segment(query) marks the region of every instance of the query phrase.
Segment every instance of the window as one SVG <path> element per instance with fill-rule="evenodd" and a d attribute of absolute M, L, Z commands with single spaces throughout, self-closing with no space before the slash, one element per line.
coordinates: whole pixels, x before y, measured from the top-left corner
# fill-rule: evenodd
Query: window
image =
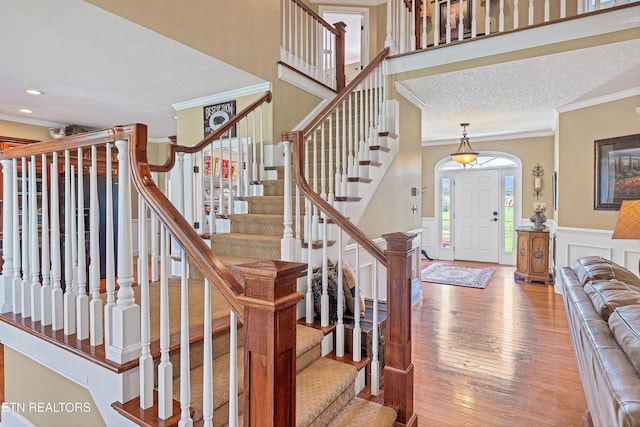
<path fill-rule="evenodd" d="M 504 252 L 511 253 L 514 251 L 514 197 L 514 176 L 504 176 L 504 186 L 503 190 L 504 198 L 504 205 L 503 210 L 504 214 Z"/>
<path fill-rule="evenodd" d="M 450 213 L 451 211 L 451 178 L 445 177 L 447 178 L 442 178 L 441 184 L 442 188 L 441 195 L 441 248 L 446 249 L 450 249 L 451 245 Z"/>

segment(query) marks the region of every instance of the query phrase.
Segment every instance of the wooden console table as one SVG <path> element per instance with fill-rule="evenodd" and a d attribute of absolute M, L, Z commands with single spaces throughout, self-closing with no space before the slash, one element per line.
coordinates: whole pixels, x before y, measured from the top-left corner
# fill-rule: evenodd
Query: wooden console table
<path fill-rule="evenodd" d="M 549 285 L 549 230 L 536 231 L 531 227 L 516 227 L 517 239 L 517 255 L 516 270 L 513 277 L 517 280 L 523 280 L 527 282 L 542 282 Z"/>

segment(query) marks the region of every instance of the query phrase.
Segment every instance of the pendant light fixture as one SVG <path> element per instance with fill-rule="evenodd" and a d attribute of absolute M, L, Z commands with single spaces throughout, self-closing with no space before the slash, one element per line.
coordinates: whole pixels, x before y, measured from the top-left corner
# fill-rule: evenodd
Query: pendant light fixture
<path fill-rule="evenodd" d="M 469 123 L 463 123 L 459 124 L 463 127 L 463 135 L 459 146 L 456 152 L 451 154 L 452 160 L 463 165 L 470 163 L 476 160 L 478 156 L 478 153 L 473 151 L 472 147 L 470 145 L 469 139 L 467 135 L 466 129 L 469 125 Z"/>

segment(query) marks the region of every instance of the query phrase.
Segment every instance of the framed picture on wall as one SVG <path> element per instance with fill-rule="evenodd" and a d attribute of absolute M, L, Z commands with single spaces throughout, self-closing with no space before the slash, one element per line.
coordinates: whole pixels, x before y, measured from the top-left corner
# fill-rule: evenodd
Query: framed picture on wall
<path fill-rule="evenodd" d="M 594 141 L 595 149 L 595 179 L 594 210 L 619 210 L 622 200 L 629 200 L 640 199 L 640 134 L 631 135 Z"/>
<path fill-rule="evenodd" d="M 440 9 L 439 13 L 440 19 L 440 41 L 446 41 L 446 35 L 447 23 L 450 22 L 451 30 L 451 41 L 457 40 L 460 28 L 460 17 L 462 13 L 463 38 L 464 37 L 471 33 L 471 2 L 467 0 L 450 0 L 449 14 L 447 11 L 447 1 L 441 1 L 439 5 Z"/>
<path fill-rule="evenodd" d="M 203 107 L 204 129 L 204 136 L 207 136 L 222 126 L 236 114 L 236 101 L 234 100 Z M 220 137 L 224 138 L 236 137 L 236 126 L 234 125 Z"/>

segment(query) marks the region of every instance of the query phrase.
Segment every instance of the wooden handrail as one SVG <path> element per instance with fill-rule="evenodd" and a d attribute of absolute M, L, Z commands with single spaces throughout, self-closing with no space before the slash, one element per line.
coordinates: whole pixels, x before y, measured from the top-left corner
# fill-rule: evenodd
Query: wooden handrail
<path fill-rule="evenodd" d="M 339 32 L 335 28 L 316 13 L 308 6 L 299 0 L 290 0 L 296 4 L 312 17 L 314 19 L 332 33 L 337 36 Z"/>
<path fill-rule="evenodd" d="M 167 150 L 167 159 L 163 165 L 149 165 L 151 171 L 158 172 L 166 172 L 173 168 L 175 161 L 175 154 L 179 152 L 186 153 L 195 153 L 203 150 L 209 144 L 219 138 L 241 120 L 247 116 L 263 103 L 270 103 L 272 99 L 272 91 L 267 91 L 263 96 L 247 107 L 241 112 L 232 117 L 219 128 L 204 138 L 194 146 L 185 146 L 170 144 Z"/>
<path fill-rule="evenodd" d="M 147 155 L 147 140 L 133 137 L 129 140 L 129 152 L 132 177 L 138 191 L 154 212 L 178 240 L 183 249 L 187 252 L 197 266 L 208 280 L 215 285 L 227 303 L 236 314 L 240 321 L 244 322 L 244 309 L 237 296 L 243 294 L 244 290 L 240 283 L 224 265 L 217 256 L 207 245 L 201 237 L 191 226 L 178 210 L 157 187 L 152 177 Z"/>
<path fill-rule="evenodd" d="M 390 49 L 387 47 L 348 85 L 302 130 L 284 133 L 281 138 L 286 141 L 292 141 L 292 153 L 295 177 L 301 192 L 316 205 L 367 251 L 386 267 L 387 258 L 383 251 L 365 234 L 348 219 L 326 201 L 310 187 L 304 175 L 304 142 L 312 133 L 351 93 L 389 54 Z"/>
<path fill-rule="evenodd" d="M 377 55 L 371 63 L 361 72 L 341 91 L 335 97 L 315 118 L 311 120 L 303 130 L 304 136 L 306 138 L 335 110 L 337 106 L 341 104 L 353 91 L 390 53 L 390 48 L 387 47 Z"/>

